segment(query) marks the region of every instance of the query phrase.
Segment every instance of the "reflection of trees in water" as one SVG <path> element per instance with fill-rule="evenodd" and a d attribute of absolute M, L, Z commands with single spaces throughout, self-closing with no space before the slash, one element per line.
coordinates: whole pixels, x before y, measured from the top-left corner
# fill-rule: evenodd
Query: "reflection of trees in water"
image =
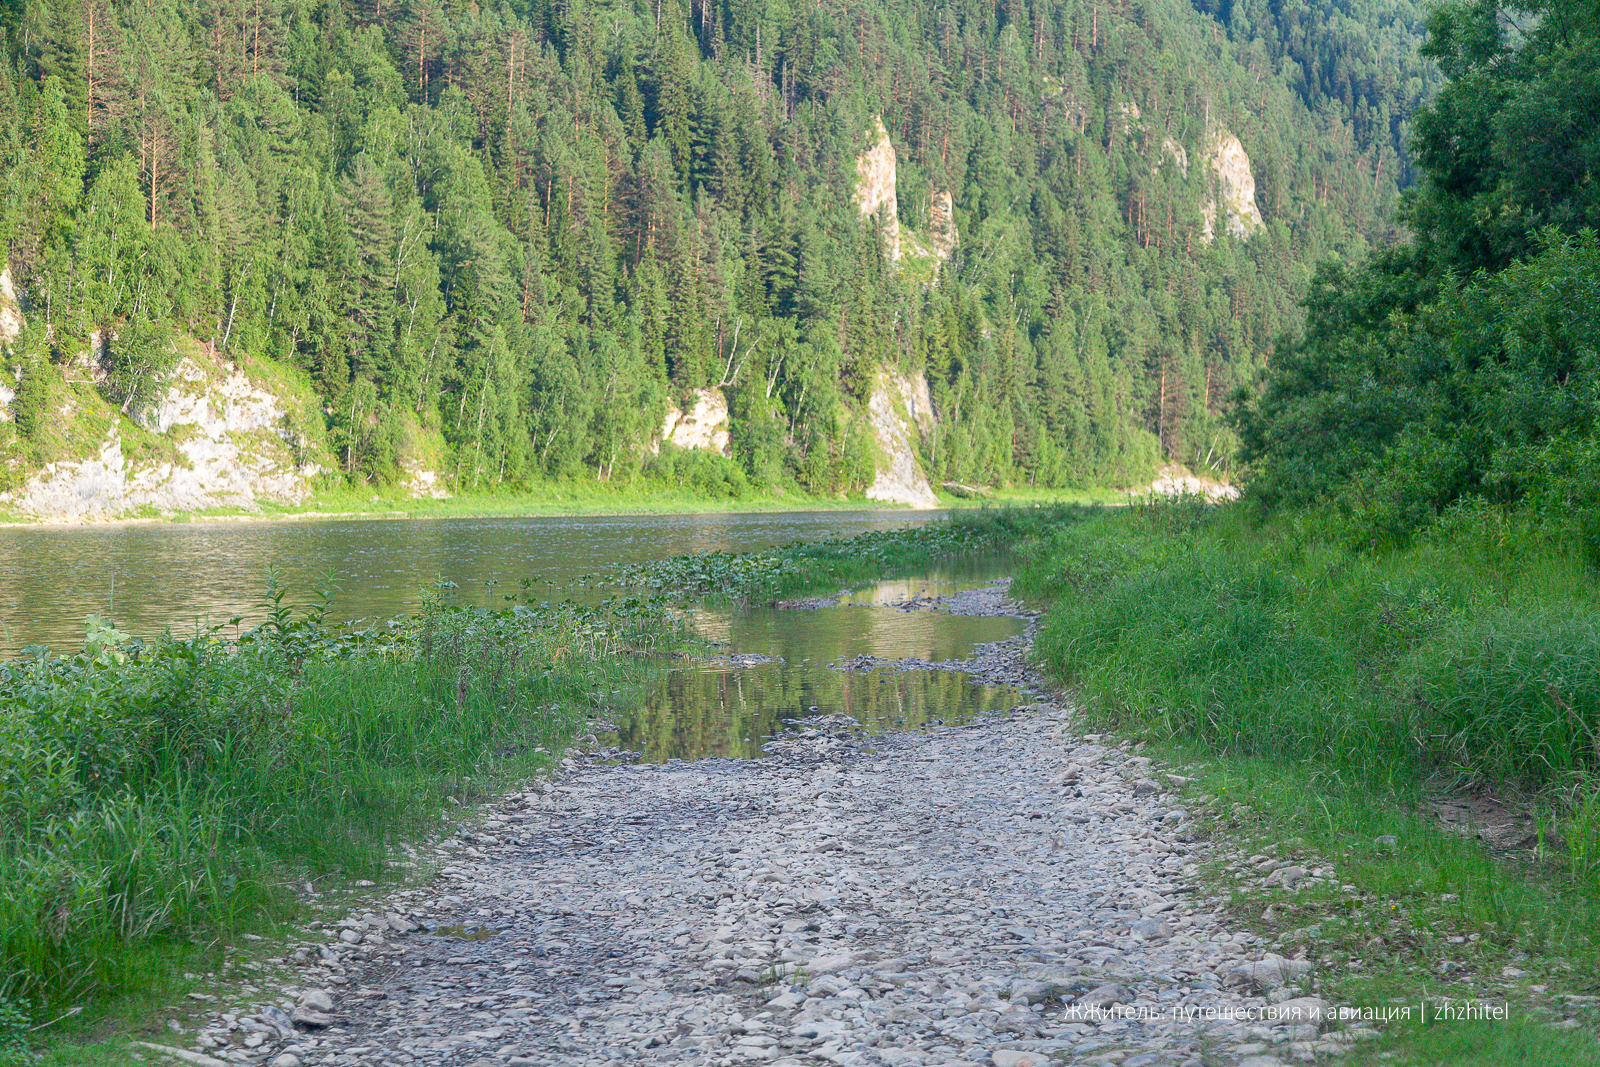
<path fill-rule="evenodd" d="M 666 555 L 708 550 L 743 551 L 801 538 L 844 536 L 921 521 L 892 511 L 798 515 L 465 517 L 415 520 L 355 519 L 320 522 L 159 524 L 66 529 L 20 527 L 0 530 L 0 623 L 0 651 L 39 642 L 64 650 L 81 648 L 86 612 L 106 614 L 134 636 L 153 637 L 169 626 L 178 634 L 190 633 L 196 621 L 218 621 L 243 613 L 247 626 L 261 619 L 257 608 L 267 567 L 275 564 L 296 594 L 313 589 L 318 575 L 331 572 L 342 585 L 330 619 L 382 618 L 413 610 L 440 577 L 455 582 L 458 603 L 499 608 L 521 578 L 530 579 L 539 599 L 599 597 L 568 586 L 575 578 Z M 116 576 L 115 606 L 110 595 L 112 574 Z"/>
<path fill-rule="evenodd" d="M 708 756 L 758 757 L 762 741 L 791 728 L 784 720 L 836 713 L 847 714 L 873 729 L 916 727 L 935 719 L 953 721 L 1012 705 L 1014 693 L 972 685 L 964 675 L 943 671 L 834 671 L 826 667 L 780 665 L 713 671 L 682 670 L 667 673 L 634 712 L 617 716 L 621 743 L 651 761 Z"/>

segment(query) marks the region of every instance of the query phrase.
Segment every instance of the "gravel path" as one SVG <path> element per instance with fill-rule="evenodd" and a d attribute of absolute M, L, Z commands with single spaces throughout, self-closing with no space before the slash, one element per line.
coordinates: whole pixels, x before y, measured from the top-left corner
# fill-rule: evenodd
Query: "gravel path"
<path fill-rule="evenodd" d="M 286 947 L 295 980 L 254 1015 L 214 1015 L 188 1062 L 467 1067 L 622 1062 L 704 1064 L 1119 1064 L 1123 1067 L 1193 1067 L 1322 1059 L 1348 1048 L 1349 1034 L 1319 1032 L 1308 963 L 1264 954 L 1258 938 L 1229 929 L 1194 882 L 1209 845 L 1195 839 L 1171 778 L 1138 754 L 1074 732 L 1067 708 L 1043 700 L 967 726 L 863 739 L 827 721 L 762 760 L 628 765 L 566 760 L 560 779 L 502 799 L 479 828 L 441 844 L 448 858 L 438 881 Z M 1020 641 L 972 664 L 980 677 L 1020 677 Z M 1286 884 L 1318 877 L 1297 868 L 1279 874 Z"/>

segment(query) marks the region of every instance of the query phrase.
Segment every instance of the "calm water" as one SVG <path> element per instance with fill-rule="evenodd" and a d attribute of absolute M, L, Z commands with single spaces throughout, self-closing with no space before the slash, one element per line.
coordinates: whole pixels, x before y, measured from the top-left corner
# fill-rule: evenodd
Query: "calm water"
<path fill-rule="evenodd" d="M 569 582 L 629 563 L 691 552 L 756 549 L 799 539 L 813 540 L 927 522 L 937 515 L 899 511 L 679 516 L 609 516 L 166 525 L 60 529 L 0 529 L 0 634 L 8 653 L 38 643 L 66 653 L 81 647 L 85 613 L 109 614 L 123 629 L 142 637 L 254 613 L 269 565 L 279 568 L 299 603 L 321 574 L 332 573 L 340 583 L 335 615 L 344 618 L 384 617 L 413 609 L 439 578 L 457 583 L 457 600 L 489 606 L 524 579 L 551 584 L 552 599 L 567 596 Z M 982 558 L 856 591 L 846 606 L 817 610 L 734 608 L 697 611 L 694 628 L 728 657 L 751 653 L 773 659 L 756 667 L 692 661 L 665 673 L 638 709 L 615 709 L 617 732 L 604 738 L 654 760 L 707 756 L 755 757 L 764 741 L 795 727 L 788 721 L 842 712 L 874 728 L 956 721 L 1015 702 L 1007 690 L 975 686 L 963 674 L 939 670 L 897 670 L 874 663 L 850 671 L 837 665 L 862 658 L 938 662 L 964 658 L 977 645 L 1021 632 L 1019 619 L 968 617 L 874 606 L 976 586 L 1001 572 L 1002 561 Z"/>
<path fill-rule="evenodd" d="M 488 605 L 523 579 L 554 583 L 553 598 L 565 597 L 564 586 L 582 575 L 604 573 L 621 564 L 709 550 L 751 550 L 801 539 L 814 540 L 923 523 L 942 514 L 889 510 L 852 512 L 394 520 L 369 519 L 305 522 L 220 523 L 0 529 L 0 647 L 9 654 L 34 643 L 69 652 L 81 647 L 85 614 L 106 614 L 134 636 L 150 637 L 169 627 L 178 634 L 237 615 L 254 616 L 269 565 L 281 568 L 293 602 L 306 600 L 320 574 L 334 574 L 342 588 L 335 601 L 336 618 L 384 617 L 412 610 L 439 578 L 458 583 L 458 601 Z"/>
<path fill-rule="evenodd" d="M 945 670 L 897 669 L 889 665 L 900 660 L 943 662 L 966 657 L 976 644 L 997 641 L 1022 631 L 1023 620 L 949 615 L 932 611 L 903 612 L 883 607 L 841 607 L 802 612 L 761 607 L 703 615 L 696 621 L 700 632 L 725 643 L 729 655 L 754 653 L 776 657 L 776 662 L 746 668 L 708 662 L 668 673 L 639 709 L 611 716 L 619 731 L 603 740 L 640 752 L 647 761 L 706 756 L 755 757 L 764 741 L 795 728 L 789 721 L 843 713 L 874 729 L 913 727 L 936 721 L 954 724 L 986 711 L 1013 706 L 1017 694 L 1008 689 L 973 685 L 964 674 Z M 945 572 L 912 582 L 889 583 L 863 592 L 862 601 L 876 597 L 899 600 L 906 587 L 942 592 L 978 584 L 995 563 L 958 576 Z M 842 669 L 839 665 L 867 654 L 883 662 L 864 669 Z"/>

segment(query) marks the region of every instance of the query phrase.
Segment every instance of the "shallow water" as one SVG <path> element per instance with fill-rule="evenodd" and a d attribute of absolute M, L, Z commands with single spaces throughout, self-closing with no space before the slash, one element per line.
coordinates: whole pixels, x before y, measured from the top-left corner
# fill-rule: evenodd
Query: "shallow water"
<path fill-rule="evenodd" d="M 892 607 L 844 606 L 805 610 L 760 607 L 699 613 L 695 627 L 702 636 L 721 643 L 717 659 L 669 671 L 637 712 L 611 716 L 619 731 L 600 740 L 636 752 L 647 762 L 715 756 L 739 758 L 760 757 L 763 742 L 807 727 L 796 721 L 838 714 L 850 716 L 870 731 L 965 721 L 979 714 L 1013 706 L 1017 694 L 1009 688 L 976 685 L 963 673 L 920 666 L 967 658 L 977 646 L 1020 634 L 1026 626 L 1022 618 L 954 615 L 934 610 L 902 611 Z M 844 597 L 845 605 L 899 604 L 915 595 L 940 595 L 978 586 L 1003 572 L 1004 560 L 988 558 L 919 576 L 873 584 Z M 739 656 L 771 656 L 771 662 L 738 667 Z M 908 668 L 894 665 L 907 660 L 921 662 Z"/>
<path fill-rule="evenodd" d="M 553 599 L 565 597 L 565 586 L 584 575 L 606 573 L 616 566 L 685 553 L 752 550 L 797 540 L 816 540 L 925 523 L 944 513 L 876 510 L 848 512 L 620 516 L 503 517 L 417 520 L 356 519 L 344 520 L 0 528 L 0 650 L 11 653 L 36 643 L 67 653 L 81 647 L 86 613 L 105 614 L 133 636 L 151 637 L 168 628 L 179 634 L 238 615 L 256 617 L 269 566 L 280 568 L 294 604 L 308 601 L 319 575 L 332 574 L 340 584 L 333 619 L 381 618 L 414 610 L 439 578 L 456 583 L 457 602 L 490 606 L 526 579 L 551 588 Z"/>
<path fill-rule="evenodd" d="M 608 573 L 620 565 L 691 552 L 746 550 L 919 524 L 939 515 L 898 511 L 804 513 L 231 523 L 0 529 L 0 638 L 7 653 L 38 643 L 66 653 L 81 647 L 85 613 L 100 612 L 137 637 L 187 630 L 257 611 L 268 566 L 280 569 L 292 603 L 305 603 L 319 573 L 339 580 L 333 619 L 381 618 L 415 609 L 439 578 L 456 583 L 455 601 L 492 607 L 528 579 L 560 600 L 582 576 Z M 839 606 L 814 610 L 732 607 L 696 612 L 694 629 L 721 653 L 716 661 L 689 661 L 665 673 L 637 711 L 611 716 L 619 731 L 602 739 L 653 760 L 760 756 L 763 742 L 797 728 L 793 720 L 845 713 L 871 729 L 960 721 L 1014 702 L 1009 691 L 977 686 L 957 671 L 889 668 L 892 661 L 944 662 L 968 657 L 975 646 L 1021 633 L 1024 621 L 881 607 L 976 587 L 1005 571 L 1005 561 L 992 557 L 956 562 L 916 577 L 879 582 L 848 592 Z M 736 667 L 731 658 L 754 654 L 771 662 Z"/>

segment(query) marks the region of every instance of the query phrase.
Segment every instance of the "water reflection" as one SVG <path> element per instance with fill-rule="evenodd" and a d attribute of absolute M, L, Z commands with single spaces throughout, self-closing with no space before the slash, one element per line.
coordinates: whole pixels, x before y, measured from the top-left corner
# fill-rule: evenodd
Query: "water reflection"
<path fill-rule="evenodd" d="M 964 674 L 941 670 L 833 670 L 821 665 L 776 664 L 746 668 L 690 669 L 669 672 L 639 710 L 614 718 L 619 731 L 601 740 L 637 752 L 648 762 L 716 756 L 740 758 L 760 757 L 762 743 L 790 728 L 784 720 L 839 713 L 848 715 L 872 730 L 915 727 L 936 721 L 956 724 L 984 712 L 1012 707 L 1017 697 L 1012 690 L 974 685 Z"/>
<path fill-rule="evenodd" d="M 385 617 L 413 609 L 440 577 L 457 583 L 460 601 L 489 606 L 527 579 L 560 591 L 580 575 L 606 572 L 619 565 L 684 553 L 751 550 L 800 539 L 819 539 L 923 523 L 940 514 L 879 510 L 851 512 L 689 515 L 510 517 L 415 520 L 364 519 L 293 522 L 164 524 L 60 528 L 0 527 L 0 642 L 8 653 L 38 642 L 66 652 L 81 647 L 85 614 L 108 614 L 134 636 L 150 637 L 169 627 L 179 633 L 238 614 L 251 618 L 269 565 L 280 567 L 290 588 L 310 592 L 319 574 L 333 573 L 341 583 L 334 618 Z"/>
<path fill-rule="evenodd" d="M 846 714 L 873 730 L 921 726 L 932 721 L 961 722 L 975 715 L 1012 706 L 1017 695 L 1009 689 L 976 686 L 962 673 L 940 670 L 897 670 L 884 665 L 862 671 L 838 666 L 867 655 L 883 661 L 945 662 L 966 658 L 977 644 L 997 641 L 1021 632 L 1025 623 L 1018 618 L 958 616 L 935 611 L 904 611 L 879 607 L 840 607 L 806 611 L 756 607 L 699 614 L 695 625 L 702 635 L 724 643 L 729 656 L 759 654 L 776 660 L 759 666 L 693 665 L 667 673 L 637 711 L 612 715 L 618 734 L 602 740 L 640 753 L 645 760 L 688 759 L 705 756 L 758 757 L 764 741 L 789 729 L 784 721 L 832 714 Z M 953 578 L 948 572 L 873 586 L 851 598 L 862 603 L 895 603 L 924 588 L 947 593 L 977 585 L 999 568 L 994 559 L 965 565 L 966 579 Z"/>

